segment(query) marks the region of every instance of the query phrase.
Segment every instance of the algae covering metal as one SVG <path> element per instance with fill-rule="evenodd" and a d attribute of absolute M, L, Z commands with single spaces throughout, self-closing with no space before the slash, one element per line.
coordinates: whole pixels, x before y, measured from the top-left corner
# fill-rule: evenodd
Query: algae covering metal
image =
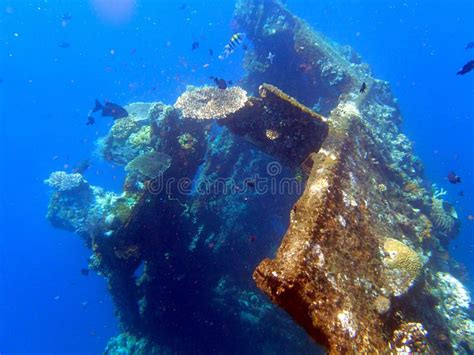
<path fill-rule="evenodd" d="M 242 136 L 266 153 L 276 157 L 282 162 L 293 167 L 297 167 L 303 163 L 311 152 L 318 151 L 327 135 L 328 127 L 325 118 L 304 106 L 274 86 L 267 84 L 262 84 L 259 88 L 259 98 L 251 98 L 244 108 L 236 112 L 221 122 L 234 133 Z"/>
<path fill-rule="evenodd" d="M 444 285 L 433 286 L 428 280 L 436 279 L 436 271 L 444 268 L 462 277 L 458 264 L 446 258 L 445 245 L 456 235 L 459 225 L 456 215 L 441 207 L 443 191 L 428 191 L 423 186 L 422 165 L 413 154 L 410 142 L 399 130 L 401 118 L 396 101 L 391 94 L 388 84 L 371 77 L 369 69 L 351 49 L 331 43 L 292 14 L 277 0 L 243 0 L 236 3 L 235 19 L 238 29 L 246 33 L 255 44 L 255 49 L 246 53 L 247 85 L 254 90 L 257 82 L 265 81 L 276 85 L 307 105 L 328 114 L 329 134 L 320 151 L 312 155 L 312 166 L 303 196 L 294 206 L 290 216 L 290 225 L 274 258 L 264 259 L 254 271 L 254 278 L 259 288 L 284 309 L 317 341 L 333 353 L 447 352 L 472 349 L 474 329 L 472 319 L 459 330 L 459 325 L 454 325 L 449 314 L 433 306 L 438 302 L 445 303 L 434 288 L 444 289 Z M 270 50 L 275 57 L 271 64 L 265 59 Z M 363 82 L 369 88 L 367 93 L 359 89 Z M 464 317 L 469 318 L 468 310 L 464 307 Z"/>

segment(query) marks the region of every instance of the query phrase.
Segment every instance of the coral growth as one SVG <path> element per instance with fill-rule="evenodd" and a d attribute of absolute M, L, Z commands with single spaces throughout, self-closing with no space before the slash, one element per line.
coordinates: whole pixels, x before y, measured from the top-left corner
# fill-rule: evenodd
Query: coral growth
<path fill-rule="evenodd" d="M 396 239 L 389 238 L 384 241 L 383 248 L 386 256 L 383 260 L 386 267 L 386 273 L 388 280 L 388 285 L 391 289 L 393 294 L 396 296 L 403 294 L 409 289 L 421 272 L 422 268 L 422 263 L 417 253 L 413 249 Z"/>
<path fill-rule="evenodd" d="M 411 323 L 404 323 L 394 332 L 393 341 L 395 345 L 395 349 L 394 349 L 397 354 L 423 354 L 427 352 L 429 348 L 427 342 L 426 337 L 428 334 L 421 323 L 409 322 Z"/>
<path fill-rule="evenodd" d="M 224 90 L 212 87 L 204 87 L 200 88 L 194 88 L 183 93 L 177 100 L 174 106 L 182 111 L 184 118 L 192 118 L 201 120 L 212 119 L 222 119 L 244 107 L 244 106 L 248 99 L 246 91 L 239 87 L 234 87 Z"/>
<path fill-rule="evenodd" d="M 171 165 L 171 157 L 166 154 L 158 152 L 151 152 L 139 156 L 134 159 L 129 163 L 127 165 L 125 169 L 129 172 L 137 172 L 146 177 L 153 179 L 158 177 L 164 173 Z"/>
<path fill-rule="evenodd" d="M 121 165 L 125 165 L 130 161 L 139 155 L 152 151 L 151 142 L 151 129 L 149 125 L 149 118 L 135 115 L 129 115 L 131 116 L 115 121 L 107 136 L 103 138 L 99 141 L 99 149 L 102 156 L 107 160 Z"/>
<path fill-rule="evenodd" d="M 441 272 L 437 272 L 434 276 L 434 283 L 431 292 L 438 300 L 436 307 L 437 312 L 444 318 L 449 327 L 449 333 L 454 348 L 458 353 L 463 353 L 463 350 L 471 354 L 474 350 L 474 322 L 469 315 L 471 305 L 471 298 L 469 292 L 462 283 L 449 273 Z"/>
<path fill-rule="evenodd" d="M 459 227 L 459 222 L 458 217 L 456 211 L 452 205 L 442 199 L 433 197 L 432 200 L 430 216 L 434 226 L 439 231 L 442 236 L 447 238 L 451 238 L 457 234 Z"/>

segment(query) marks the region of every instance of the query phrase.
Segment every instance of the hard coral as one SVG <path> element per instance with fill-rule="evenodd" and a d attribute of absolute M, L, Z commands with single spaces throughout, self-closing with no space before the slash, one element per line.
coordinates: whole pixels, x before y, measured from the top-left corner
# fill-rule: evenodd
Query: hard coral
<path fill-rule="evenodd" d="M 218 88 L 208 87 L 203 87 L 195 89 L 188 90 L 181 95 L 177 100 L 174 106 L 177 108 L 182 110 L 183 117 L 201 120 L 212 119 L 222 119 L 244 107 L 248 99 L 246 91 L 239 87 L 234 87 L 224 90 Z"/>
<path fill-rule="evenodd" d="M 161 175 L 170 167 L 171 163 L 171 157 L 167 154 L 156 152 L 151 152 L 139 156 L 134 159 L 126 166 L 125 170 L 131 172 L 137 172 L 146 177 L 153 179 Z"/>
<path fill-rule="evenodd" d="M 413 249 L 396 239 L 388 238 L 384 243 L 383 248 L 386 255 L 383 261 L 386 267 L 386 274 L 388 281 L 388 285 L 392 291 L 393 295 L 398 296 L 405 293 L 415 281 L 422 269 L 422 263 L 417 253 Z"/>
<path fill-rule="evenodd" d="M 459 223 L 457 214 L 453 206 L 447 202 L 441 199 L 437 198 L 432 198 L 432 200 L 430 216 L 434 226 L 443 236 L 450 237 L 456 235 L 459 227 Z"/>
<path fill-rule="evenodd" d="M 81 174 L 77 173 L 69 174 L 63 171 L 56 171 L 52 172 L 47 180 L 44 180 L 44 183 L 48 185 L 54 189 L 60 192 L 68 191 L 76 189 L 88 183 Z"/>

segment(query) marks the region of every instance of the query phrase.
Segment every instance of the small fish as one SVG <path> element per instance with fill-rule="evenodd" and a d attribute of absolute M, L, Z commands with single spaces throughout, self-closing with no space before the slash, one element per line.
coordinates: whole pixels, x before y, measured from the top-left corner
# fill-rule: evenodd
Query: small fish
<path fill-rule="evenodd" d="M 245 33 L 237 33 L 233 35 L 232 36 L 227 44 L 225 45 L 223 53 L 219 56 L 219 59 L 222 60 L 228 57 L 237 47 L 237 46 L 241 44 L 245 37 Z"/>
<path fill-rule="evenodd" d="M 60 48 L 66 49 L 64 48 L 69 48 L 70 46 L 71 45 L 67 42 L 63 42 L 58 45 Z"/>
<path fill-rule="evenodd" d="M 363 82 L 359 90 L 360 93 L 365 93 L 367 89 L 367 86 L 365 82 Z"/>
<path fill-rule="evenodd" d="M 273 59 L 274 61 L 275 56 L 272 52 L 268 52 L 268 54 L 266 58 L 269 63 L 272 64 L 273 64 Z"/>
<path fill-rule="evenodd" d="M 224 79 L 211 76 L 209 78 L 213 80 L 219 89 L 223 90 L 227 89 L 228 85 L 226 81 Z"/>
<path fill-rule="evenodd" d="M 92 109 L 92 113 L 97 111 L 102 110 L 102 116 L 105 117 L 113 117 L 114 119 L 125 118 L 123 117 L 128 117 L 128 112 L 121 106 L 117 104 L 111 102 L 107 102 L 103 105 L 101 105 L 99 101 L 96 99 L 95 103 L 95 107 Z"/>
<path fill-rule="evenodd" d="M 63 22 L 64 21 L 68 21 L 67 22 L 71 21 L 73 17 L 68 13 L 64 13 L 66 14 L 63 14 L 61 18 Z"/>
<path fill-rule="evenodd" d="M 245 44 L 243 44 L 242 47 L 243 51 L 247 51 L 248 50 L 248 46 Z"/>
<path fill-rule="evenodd" d="M 250 243 L 251 242 L 255 242 L 257 238 L 255 235 L 251 235 L 249 238 Z"/>
<path fill-rule="evenodd" d="M 78 173 L 82 174 L 90 167 L 90 163 L 89 160 L 85 159 L 86 160 L 79 161 L 74 167 L 72 171 L 74 173 Z"/>
<path fill-rule="evenodd" d="M 474 215 L 470 214 L 467 216 L 468 221 L 469 220 L 470 221 L 474 221 Z"/>
<path fill-rule="evenodd" d="M 199 46 L 199 42 L 195 41 L 197 42 L 193 42 L 192 45 L 191 49 L 192 51 L 196 50 Z"/>
<path fill-rule="evenodd" d="M 92 125 L 96 122 L 95 121 L 94 117 L 90 116 L 88 116 L 86 124 L 87 126 Z"/>
<path fill-rule="evenodd" d="M 464 75 L 473 70 L 474 70 L 474 60 L 471 60 L 465 64 L 460 71 L 457 72 L 457 75 Z"/>
<path fill-rule="evenodd" d="M 474 49 L 474 41 L 472 42 L 467 43 L 467 44 L 465 48 L 466 50 L 470 49 Z"/>
<path fill-rule="evenodd" d="M 461 183 L 461 179 L 455 172 L 451 171 L 448 175 L 447 178 L 450 183 L 455 184 Z"/>
<path fill-rule="evenodd" d="M 81 274 L 81 275 L 86 276 L 90 275 L 89 274 L 89 269 L 85 268 L 83 268 L 80 270 Z"/>
<path fill-rule="evenodd" d="M 183 3 L 177 8 L 180 10 L 185 10 L 187 8 L 188 4 L 184 3 Z"/>
<path fill-rule="evenodd" d="M 213 56 L 213 50 L 211 49 L 208 50 L 210 56 Z"/>

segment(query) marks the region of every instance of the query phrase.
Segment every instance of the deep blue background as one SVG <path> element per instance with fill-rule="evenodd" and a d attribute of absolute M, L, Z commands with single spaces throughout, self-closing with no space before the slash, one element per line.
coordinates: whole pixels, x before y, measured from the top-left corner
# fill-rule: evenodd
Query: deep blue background
<path fill-rule="evenodd" d="M 84 277 L 78 271 L 87 265 L 88 253 L 76 235 L 53 229 L 45 219 L 49 191 L 43 183 L 50 171 L 62 169 L 84 158 L 93 158 L 93 167 L 85 174 L 89 182 L 120 191 L 123 176 L 119 169 L 101 163 L 94 158 L 94 140 L 107 132 L 111 122 L 104 119 L 92 127 L 85 127 L 85 119 L 95 97 L 121 103 L 161 100 L 171 104 L 187 84 L 209 84 L 208 75 L 216 75 L 237 81 L 242 72 L 240 66 L 241 52 L 224 62 L 217 61 L 217 56 L 231 34 L 232 1 L 189 1 L 177 2 L 138 0 L 130 20 L 118 23 L 99 15 L 90 1 L 69 0 L 27 1 L 0 0 L 0 169 L 0 354 L 62 353 L 101 353 L 109 337 L 117 333 L 113 309 L 104 281 L 94 274 Z M 474 153 L 473 148 L 474 120 L 474 72 L 460 78 L 454 74 L 474 53 L 463 49 L 468 41 L 474 41 L 474 6 L 471 0 L 445 1 L 383 1 L 367 0 L 307 1 L 287 0 L 288 7 L 332 40 L 353 46 L 372 67 L 376 77 L 390 81 L 400 104 L 405 121 L 403 130 L 415 143 L 416 153 L 423 159 L 429 179 L 448 190 L 447 199 L 455 204 L 462 221 L 462 233 L 453 244 L 455 257 L 469 266 L 472 275 L 474 222 L 466 220 L 467 214 L 474 214 Z M 462 185 L 452 186 L 444 179 L 449 170 L 455 170 L 463 179 Z M 63 27 L 60 17 L 67 12 L 74 18 Z M 191 52 L 191 44 L 199 40 L 200 48 Z M 66 50 L 58 46 L 63 41 L 71 44 Z M 208 48 L 214 49 L 214 57 L 209 56 Z M 187 4 L 186 9 L 178 9 L 183 2 Z M 457 195 L 462 189 L 464 197 Z"/>

